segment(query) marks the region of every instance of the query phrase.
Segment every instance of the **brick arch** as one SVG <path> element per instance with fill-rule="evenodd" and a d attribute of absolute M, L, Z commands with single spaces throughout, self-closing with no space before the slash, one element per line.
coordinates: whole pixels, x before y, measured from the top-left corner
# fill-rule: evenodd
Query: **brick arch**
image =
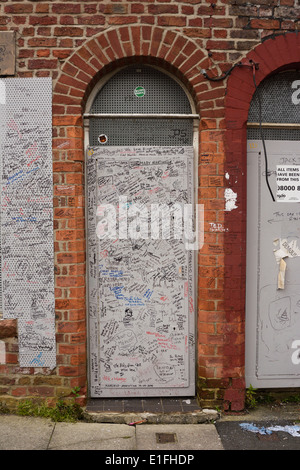
<path fill-rule="evenodd" d="M 222 377 L 231 377 L 231 386 L 226 390 L 224 398 L 226 404 L 233 409 L 241 408 L 243 400 L 244 356 L 245 330 L 244 331 L 245 313 L 246 266 L 246 211 L 247 195 L 246 191 L 247 175 L 247 122 L 249 109 L 255 89 L 251 60 L 260 67 L 255 72 L 255 80 L 257 85 L 267 77 L 279 71 L 294 67 L 300 68 L 300 36 L 296 33 L 287 33 L 265 41 L 250 51 L 242 62 L 244 66 L 235 68 L 228 79 L 226 94 L 225 127 L 225 162 L 224 172 L 232 176 L 227 183 L 227 187 L 231 188 L 237 195 L 237 209 L 225 213 L 225 225 L 230 233 L 230 237 L 225 237 L 225 284 L 224 288 L 225 294 L 224 308 L 227 322 L 225 343 L 224 348 L 228 352 L 223 357 L 223 368 Z"/>
<path fill-rule="evenodd" d="M 54 224 L 56 272 L 55 279 L 58 353 L 57 358 L 59 376 L 69 378 L 72 387 L 80 385 L 82 394 L 87 383 L 86 350 L 87 336 L 86 327 L 85 254 L 86 250 L 84 200 L 85 193 L 84 182 L 84 163 L 83 114 L 87 98 L 97 82 L 102 76 L 118 67 L 138 61 L 142 61 L 147 64 L 159 65 L 171 72 L 185 84 L 196 104 L 202 99 L 209 100 L 211 96 L 204 96 L 209 87 L 200 71 L 208 65 L 206 56 L 197 43 L 177 32 L 158 27 L 144 26 L 125 26 L 100 33 L 83 43 L 63 64 L 53 90 L 53 163 L 54 175 Z"/>
<path fill-rule="evenodd" d="M 229 131 L 244 128 L 247 122 L 249 108 L 255 89 L 253 78 L 253 74 L 249 72 L 249 66 L 251 72 L 251 61 L 258 64 L 258 69 L 255 73 L 255 79 L 257 85 L 268 76 L 282 70 L 292 67 L 300 68 L 300 36 L 296 33 L 286 33 L 265 41 L 253 49 L 245 58 L 242 62 L 245 66 L 235 68 L 229 78 L 227 86 L 226 105 L 226 127 Z M 228 135 L 228 141 L 230 140 Z"/>
<path fill-rule="evenodd" d="M 150 26 L 122 26 L 122 27 L 103 32 L 87 41 L 73 53 L 71 57 L 63 64 L 60 75 L 54 88 L 54 104 L 69 106 L 83 106 L 88 95 L 100 77 L 119 66 L 126 65 L 138 61 L 155 65 L 161 65 L 182 80 L 198 105 L 199 100 L 197 85 L 204 81 L 200 71 L 207 66 L 208 60 L 206 55 L 199 47 L 196 42 L 178 32 Z M 62 107 L 54 111 L 62 112 Z"/>

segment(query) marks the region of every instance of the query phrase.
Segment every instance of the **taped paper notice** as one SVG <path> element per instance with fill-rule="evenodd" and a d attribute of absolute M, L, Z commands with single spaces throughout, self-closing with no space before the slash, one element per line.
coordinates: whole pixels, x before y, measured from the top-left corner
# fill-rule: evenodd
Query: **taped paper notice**
<path fill-rule="evenodd" d="M 299 256 L 300 256 L 300 250 L 297 245 L 297 240 L 293 240 L 289 242 L 285 239 L 281 240 L 277 240 L 273 242 L 277 244 L 278 244 L 279 241 L 279 249 L 275 250 L 274 251 L 277 263 L 279 264 L 281 259 L 286 257 L 293 258 Z"/>
<path fill-rule="evenodd" d="M 277 202 L 300 202 L 300 165 L 282 165 L 278 166 L 278 164 L 276 169 L 277 181 Z"/>
<path fill-rule="evenodd" d="M 285 284 L 285 280 L 286 264 L 284 260 L 282 259 L 281 258 L 279 266 L 278 281 L 278 289 L 284 289 Z"/>
<path fill-rule="evenodd" d="M 285 239 L 281 240 L 276 239 L 278 240 L 274 240 L 275 247 L 279 242 L 279 248 L 274 250 L 274 254 L 276 259 L 277 264 L 279 264 L 278 283 L 278 289 L 284 289 L 285 285 L 285 281 L 286 263 L 283 258 L 292 258 L 300 256 L 300 250 L 297 245 L 297 240 L 293 240 L 289 242 Z"/>

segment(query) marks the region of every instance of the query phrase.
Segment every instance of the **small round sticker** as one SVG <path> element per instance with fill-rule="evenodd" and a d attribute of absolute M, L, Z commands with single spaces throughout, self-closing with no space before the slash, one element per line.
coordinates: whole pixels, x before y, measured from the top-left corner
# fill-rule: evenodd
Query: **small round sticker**
<path fill-rule="evenodd" d="M 140 86 L 137 86 L 134 91 L 135 96 L 140 97 L 144 97 L 145 93 L 146 93 L 144 87 Z"/>
<path fill-rule="evenodd" d="M 107 136 L 104 134 L 102 134 L 98 136 L 98 142 L 101 144 L 105 144 L 108 140 Z"/>

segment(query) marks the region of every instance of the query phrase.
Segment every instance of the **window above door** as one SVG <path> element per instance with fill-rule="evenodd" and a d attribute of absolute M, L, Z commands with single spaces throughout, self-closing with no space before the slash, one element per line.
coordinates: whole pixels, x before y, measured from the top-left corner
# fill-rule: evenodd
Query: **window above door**
<path fill-rule="evenodd" d="M 191 102 L 183 87 L 169 75 L 153 67 L 141 64 L 124 68 L 111 77 L 100 89 L 95 96 L 90 106 L 89 112 L 83 116 L 89 118 L 89 145 L 95 146 L 100 145 L 113 146 L 128 145 L 175 146 L 180 145 L 187 146 L 193 144 L 193 120 L 199 116 L 193 114 Z"/>

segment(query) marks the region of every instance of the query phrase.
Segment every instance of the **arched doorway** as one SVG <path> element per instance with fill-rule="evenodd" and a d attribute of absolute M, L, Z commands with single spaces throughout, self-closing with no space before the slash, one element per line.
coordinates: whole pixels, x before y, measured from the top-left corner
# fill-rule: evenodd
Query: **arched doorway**
<path fill-rule="evenodd" d="M 98 84 L 88 100 L 85 114 L 86 160 L 86 180 L 88 207 L 88 249 L 89 305 L 88 314 L 90 361 L 90 397 L 156 396 L 191 396 L 195 394 L 195 272 L 194 255 L 197 249 L 197 240 L 192 239 L 195 233 L 194 229 L 194 199 L 196 167 L 195 130 L 197 119 L 193 104 L 181 84 L 168 74 L 157 68 L 141 64 L 136 64 L 119 70 Z"/>
<path fill-rule="evenodd" d="M 300 152 L 299 147 L 300 135 L 299 101 L 300 71 L 291 69 L 271 76 L 262 81 L 253 97 L 248 116 L 247 197 L 247 294 L 246 317 L 246 385 L 261 388 L 276 388 L 299 387 L 300 382 L 299 355 L 300 336 L 299 332 L 300 320 L 300 285 L 299 281 L 300 269 L 299 259 L 300 253 L 299 211 L 300 193 Z"/>

